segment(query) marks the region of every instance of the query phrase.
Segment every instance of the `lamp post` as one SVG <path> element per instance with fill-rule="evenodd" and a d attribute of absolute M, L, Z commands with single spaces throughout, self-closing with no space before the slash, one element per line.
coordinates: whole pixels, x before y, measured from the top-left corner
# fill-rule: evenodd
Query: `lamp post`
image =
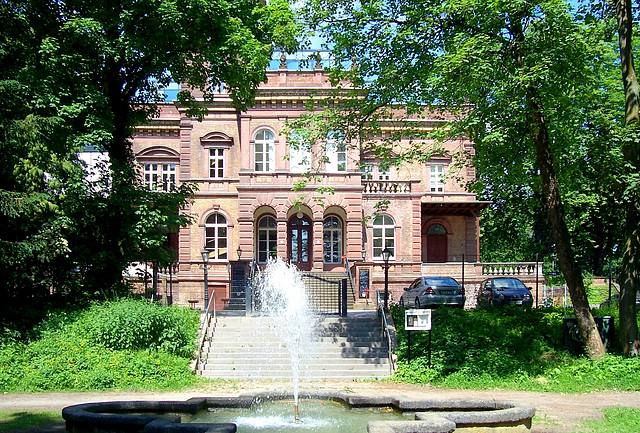
<path fill-rule="evenodd" d="M 210 252 L 206 248 L 202 248 L 201 254 L 203 262 L 204 274 L 204 299 L 205 313 L 208 313 L 208 264 Z"/>
<path fill-rule="evenodd" d="M 389 248 L 385 248 L 381 253 L 382 258 L 384 262 L 385 268 L 385 272 L 384 295 L 384 307 L 383 312 L 386 312 L 388 309 L 388 271 L 389 267 L 388 263 L 390 258 L 392 254 L 391 250 Z"/>
<path fill-rule="evenodd" d="M 238 261 L 242 260 L 241 259 L 242 251 L 240 246 L 239 245 L 236 251 L 237 253 Z"/>

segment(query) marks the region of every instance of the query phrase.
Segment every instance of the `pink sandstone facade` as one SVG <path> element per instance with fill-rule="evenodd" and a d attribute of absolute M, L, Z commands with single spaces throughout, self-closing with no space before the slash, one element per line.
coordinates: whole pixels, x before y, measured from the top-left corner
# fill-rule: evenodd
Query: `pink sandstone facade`
<path fill-rule="evenodd" d="M 462 186 L 475 178 L 474 168 L 454 168 L 453 157 L 462 151 L 473 157 L 473 144 L 464 139 L 446 143 L 447 152 L 424 163 L 412 163 L 383 172 L 374 158 L 361 157 L 358 149 L 331 142 L 325 159 L 320 161 L 315 148 L 311 154 L 292 151 L 283 132 L 285 121 L 301 116 L 311 93 L 329 88 L 326 76 L 321 70 L 294 71 L 283 68 L 268 73 L 268 81 L 261 86 L 254 105 L 243 112 L 236 111 L 226 93 L 220 92 L 208 106 L 208 113 L 201 122 L 187 117 L 183 108 L 171 103 L 163 104 L 158 118 L 135 130 L 134 151 L 148 185 L 153 188 L 168 188 L 172 182 L 192 182 L 199 187 L 190 206 L 183 210 L 193 216 L 194 224 L 180 230 L 176 241 L 178 270 L 172 278 L 173 302 L 202 308 L 204 298 L 201 250 L 206 246 L 210 253 L 208 280 L 209 297 L 215 296 L 216 308 L 223 308 L 233 295 L 231 288 L 234 275 L 246 276 L 252 264 L 262 265 L 269 257 L 278 256 L 294 263 L 303 270 L 314 272 L 344 272 L 346 262 L 351 267 L 355 300 L 359 302 L 372 302 L 376 291 L 384 288 L 384 268 L 380 252 L 387 246 L 393 253 L 388 265 L 391 302 L 398 300 L 403 288 L 420 274 L 461 276 L 464 271 L 468 282 L 478 282 L 486 271 L 479 268 L 479 213 L 487 204 L 478 200 Z M 293 191 L 292 186 L 301 179 L 309 163 L 318 170 L 318 180 L 310 183 L 301 191 Z M 317 186 L 333 187 L 333 194 L 318 193 Z M 437 128 L 440 121 L 426 119 L 424 127 Z M 375 204 L 381 201 L 389 201 L 376 215 Z"/>

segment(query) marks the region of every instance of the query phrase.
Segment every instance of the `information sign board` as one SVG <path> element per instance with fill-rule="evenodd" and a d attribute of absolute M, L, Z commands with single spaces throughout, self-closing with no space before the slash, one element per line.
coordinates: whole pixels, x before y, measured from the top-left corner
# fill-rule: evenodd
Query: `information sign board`
<path fill-rule="evenodd" d="M 431 316 L 432 310 L 428 309 L 409 309 L 405 311 L 405 331 L 412 331 L 431 330 Z"/>

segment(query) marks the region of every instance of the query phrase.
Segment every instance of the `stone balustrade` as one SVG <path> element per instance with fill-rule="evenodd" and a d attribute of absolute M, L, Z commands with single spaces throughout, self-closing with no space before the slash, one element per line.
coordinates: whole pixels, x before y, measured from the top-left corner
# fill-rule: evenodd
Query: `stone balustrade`
<path fill-rule="evenodd" d="M 411 181 L 379 180 L 363 180 L 362 183 L 364 187 L 363 193 L 368 194 L 386 194 L 407 193 L 411 193 Z"/>
<path fill-rule="evenodd" d="M 537 273 L 542 276 L 542 262 L 507 262 L 503 263 L 479 263 L 482 267 L 482 276 L 536 276 L 536 264 L 539 268 Z"/>

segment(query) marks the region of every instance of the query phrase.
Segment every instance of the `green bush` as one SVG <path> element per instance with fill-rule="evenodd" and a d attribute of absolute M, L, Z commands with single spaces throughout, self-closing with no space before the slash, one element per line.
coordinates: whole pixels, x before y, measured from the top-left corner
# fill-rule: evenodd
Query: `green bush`
<path fill-rule="evenodd" d="M 89 390 L 120 389 L 179 389 L 194 383 L 195 377 L 190 369 L 190 360 L 194 352 L 198 325 L 198 313 L 183 307 L 160 307 L 145 301 L 124 300 L 95 306 L 83 313 L 69 317 L 58 314 L 53 315 L 50 322 L 42 325 L 39 332 L 40 338 L 29 343 L 9 342 L 0 345 L 0 391 Z M 113 332 L 109 332 L 108 326 L 114 326 Z M 121 333 L 123 338 L 116 338 L 116 333 Z"/>
<path fill-rule="evenodd" d="M 101 344 L 108 348 L 116 350 L 158 350 L 184 357 L 191 357 L 195 350 L 195 340 L 194 336 L 198 328 L 198 315 L 197 311 L 179 307 L 162 307 L 144 300 L 129 299 L 93 307 L 83 318 L 81 326 L 85 328 L 88 336 L 95 344 Z"/>
<path fill-rule="evenodd" d="M 596 362 L 577 356 L 570 355 L 564 348 L 563 333 L 563 318 L 574 315 L 572 310 L 559 308 L 524 310 L 520 308 L 480 308 L 468 311 L 444 308 L 433 310 L 431 338 L 431 367 L 428 366 L 428 332 L 412 332 L 410 348 L 404 329 L 404 311 L 393 305 L 392 312 L 398 333 L 398 369 L 394 376 L 394 380 L 413 383 L 429 383 L 440 386 L 460 388 L 489 388 L 532 389 L 566 392 L 584 392 L 601 389 L 640 390 L 640 359 L 627 359 L 611 354 Z M 604 315 L 609 312 L 602 310 L 594 314 Z"/>

